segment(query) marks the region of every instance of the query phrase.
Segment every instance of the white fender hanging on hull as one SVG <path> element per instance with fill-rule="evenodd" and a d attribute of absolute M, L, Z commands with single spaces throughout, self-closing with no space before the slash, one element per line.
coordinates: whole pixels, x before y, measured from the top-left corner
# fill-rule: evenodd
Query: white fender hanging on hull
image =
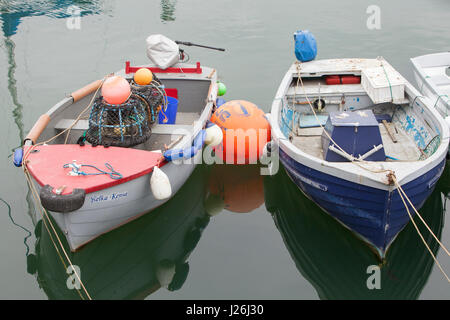
<path fill-rule="evenodd" d="M 152 175 L 150 179 L 150 184 L 152 192 L 154 196 L 157 200 L 163 200 L 169 198 L 172 194 L 171 184 L 169 179 L 168 177 L 162 170 L 155 166 Z"/>

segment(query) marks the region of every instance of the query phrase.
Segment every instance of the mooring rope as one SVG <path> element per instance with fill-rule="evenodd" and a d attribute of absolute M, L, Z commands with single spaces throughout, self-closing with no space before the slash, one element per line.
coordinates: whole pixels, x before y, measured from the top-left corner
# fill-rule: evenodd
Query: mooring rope
<path fill-rule="evenodd" d="M 440 246 L 444 248 L 448 255 L 447 250 L 437 238 L 422 218 L 418 213 L 415 207 L 413 206 L 401 187 L 396 178 L 395 175 L 392 175 L 392 178 L 397 188 L 398 193 L 405 207 L 409 217 L 422 241 L 440 270 L 445 277 L 448 282 L 450 282 L 450 279 L 433 253 L 423 236 L 415 222 L 409 210 L 407 203 L 405 201 L 405 197 L 411 206 L 415 211 L 429 231 L 437 241 L 440 245 Z"/>
<path fill-rule="evenodd" d="M 407 196 L 405 192 L 401 186 L 399 184 L 394 174 L 393 178 L 394 182 L 396 182 L 397 189 L 400 190 L 400 191 L 406 199 L 409 204 L 414 210 L 415 213 L 420 219 L 427 229 L 438 243 L 441 246 L 448 256 L 450 256 L 450 252 L 448 250 L 441 242 L 433 232 L 415 207 Z"/>
<path fill-rule="evenodd" d="M 84 291 L 89 300 L 93 300 L 92 299 L 74 266 L 64 247 L 60 238 L 48 214 L 47 210 L 44 209 L 42 205 L 37 191 L 32 181 L 31 176 L 25 164 L 22 166 L 29 186 L 32 192 L 33 197 L 35 201 L 39 206 L 40 211 L 42 219 L 52 242 L 65 269 L 67 270 L 67 266 L 55 241 L 52 235 L 52 231 L 55 236 L 59 245 L 59 246 L 67 261 L 72 268 L 77 279 Z M 76 289 L 81 298 L 84 300 L 84 298 L 78 288 Z M 51 230 L 48 226 L 46 220 L 50 224 Z"/>
<path fill-rule="evenodd" d="M 104 82 L 108 77 L 108 75 L 101 80 L 101 83 L 93 95 L 87 107 L 83 110 L 82 111 L 71 125 L 60 133 L 51 138 L 44 143 L 47 143 L 53 140 L 61 134 L 67 131 L 67 134 L 65 138 L 64 144 L 67 144 L 68 139 L 70 135 L 71 130 L 78 122 L 81 118 L 84 113 L 90 109 L 96 97 L 98 92 L 102 86 Z"/>
<path fill-rule="evenodd" d="M 1 203 L 2 202 L 7 206 L 8 210 L 8 215 L 12 223 L 23 230 L 29 234 L 24 238 L 24 244 L 26 247 L 26 256 L 28 256 L 30 249 L 27 243 L 27 240 L 32 234 L 29 230 L 22 226 L 16 223 L 12 216 L 12 212 L 11 207 L 8 202 L 7 203 L 4 199 L 0 198 Z"/>
<path fill-rule="evenodd" d="M 382 66 L 385 75 L 388 82 L 391 96 L 391 101 L 393 104 L 394 98 L 393 100 L 393 95 L 391 83 L 386 70 L 384 66 L 382 61 L 380 62 L 381 64 L 381 68 Z"/>

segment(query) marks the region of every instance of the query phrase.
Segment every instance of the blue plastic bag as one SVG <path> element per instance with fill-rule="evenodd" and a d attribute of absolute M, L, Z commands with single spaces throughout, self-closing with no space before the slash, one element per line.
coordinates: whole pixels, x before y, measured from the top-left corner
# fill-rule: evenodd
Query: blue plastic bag
<path fill-rule="evenodd" d="M 316 40 L 313 34 L 306 30 L 300 30 L 295 33 L 294 32 L 295 48 L 295 53 L 296 57 L 299 61 L 304 62 L 314 60 L 317 54 L 317 47 Z"/>

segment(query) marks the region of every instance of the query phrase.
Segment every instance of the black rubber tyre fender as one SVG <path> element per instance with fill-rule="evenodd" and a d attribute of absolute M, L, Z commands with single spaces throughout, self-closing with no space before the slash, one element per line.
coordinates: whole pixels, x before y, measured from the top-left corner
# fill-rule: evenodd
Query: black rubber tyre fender
<path fill-rule="evenodd" d="M 85 190 L 81 189 L 74 189 L 72 193 L 67 195 L 58 195 L 52 192 L 53 187 L 49 185 L 46 185 L 40 189 L 40 198 L 42 206 L 47 210 L 55 212 L 66 213 L 74 211 L 80 209 L 83 205 L 85 201 Z"/>

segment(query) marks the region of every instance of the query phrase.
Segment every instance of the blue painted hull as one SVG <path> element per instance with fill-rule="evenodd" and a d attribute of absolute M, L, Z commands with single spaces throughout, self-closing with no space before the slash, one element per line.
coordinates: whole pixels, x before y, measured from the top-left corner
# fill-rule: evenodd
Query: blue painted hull
<path fill-rule="evenodd" d="M 292 180 L 301 190 L 329 214 L 377 248 L 383 255 L 396 236 L 406 225 L 410 219 L 397 190 L 390 192 L 347 181 L 325 173 L 307 167 L 289 157 L 284 151 L 280 149 L 280 159 Z M 415 208 L 420 209 L 433 190 L 435 185 L 445 166 L 445 159 L 442 162 L 418 178 L 402 186 Z M 409 210 L 413 215 L 413 210 Z"/>

